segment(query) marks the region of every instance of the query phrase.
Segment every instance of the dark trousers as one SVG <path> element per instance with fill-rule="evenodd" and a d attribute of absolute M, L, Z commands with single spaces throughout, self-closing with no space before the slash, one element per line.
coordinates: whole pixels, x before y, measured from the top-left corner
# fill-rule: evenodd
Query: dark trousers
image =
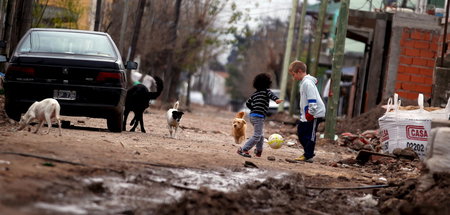
<path fill-rule="evenodd" d="M 307 159 L 311 158 L 315 156 L 314 152 L 316 141 L 316 134 L 317 128 L 319 123 L 323 121 L 323 119 L 321 118 L 315 118 L 314 120 L 306 122 L 299 122 L 297 128 L 297 134 L 300 142 L 304 149 L 304 155 L 306 159 Z"/>

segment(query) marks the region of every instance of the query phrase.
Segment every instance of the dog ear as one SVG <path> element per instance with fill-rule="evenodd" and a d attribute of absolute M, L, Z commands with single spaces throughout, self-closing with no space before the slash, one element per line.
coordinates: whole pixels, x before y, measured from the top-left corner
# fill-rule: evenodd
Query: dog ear
<path fill-rule="evenodd" d="M 243 120 L 243 123 L 246 124 L 246 122 L 247 121 Z"/>

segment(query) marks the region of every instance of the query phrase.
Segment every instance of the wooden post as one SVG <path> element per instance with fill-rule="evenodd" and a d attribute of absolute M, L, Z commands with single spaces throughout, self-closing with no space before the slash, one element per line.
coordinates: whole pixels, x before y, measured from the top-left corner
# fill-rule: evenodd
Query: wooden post
<path fill-rule="evenodd" d="M 169 42 L 170 48 L 169 55 L 168 53 L 167 69 L 165 72 L 164 77 L 164 81 L 168 87 L 166 88 L 165 89 L 165 93 L 163 90 L 163 102 L 167 104 L 170 102 L 171 98 L 176 92 L 176 88 L 177 88 L 176 84 L 172 84 L 175 82 L 178 83 L 179 75 L 180 75 L 178 72 L 174 73 L 174 69 L 173 65 L 174 59 L 174 53 L 176 48 L 177 34 L 177 30 L 180 16 L 180 12 L 182 0 L 176 0 L 175 5 L 175 19 L 170 29 L 171 38 Z"/>
<path fill-rule="evenodd" d="M 121 53 L 125 50 L 123 50 L 124 44 L 124 36 L 127 29 L 126 26 L 127 26 L 128 10 L 129 6 L 128 5 L 128 0 L 123 0 L 124 8 L 122 19 L 120 34 L 119 43 L 119 50 Z"/>
<path fill-rule="evenodd" d="M 298 4 L 298 0 L 292 0 L 292 5 L 290 19 L 289 24 L 288 35 L 286 43 L 282 73 L 280 87 L 280 99 L 285 99 L 286 95 L 287 82 L 288 74 L 288 68 L 289 66 L 291 53 L 294 28 L 295 23 L 296 11 Z M 278 112 L 280 112 L 284 111 L 284 106 L 285 105 L 282 104 L 278 105 Z"/>
<path fill-rule="evenodd" d="M 336 120 L 338 103 L 340 94 L 341 71 L 344 58 L 345 45 L 345 41 L 347 32 L 348 18 L 349 4 L 349 0 L 341 0 L 341 4 L 339 14 L 338 22 L 336 27 L 337 29 L 336 41 L 334 51 L 332 63 L 332 74 L 331 76 L 332 84 L 330 87 L 333 93 L 329 96 L 327 104 L 326 120 L 325 129 L 325 138 L 327 139 L 334 140 Z"/>
<path fill-rule="evenodd" d="M 300 17 L 299 31 L 297 41 L 296 48 L 296 52 L 295 59 L 300 60 L 304 44 L 303 45 L 304 28 L 304 24 L 306 15 L 306 11 L 308 3 L 308 0 L 304 0 L 302 5 L 302 9 Z M 294 113 L 296 106 L 297 108 L 296 99 L 298 95 L 298 81 L 296 80 L 292 80 L 290 99 L 289 114 L 291 117 Z"/>
<path fill-rule="evenodd" d="M 95 21 L 94 26 L 94 31 L 99 31 L 101 18 L 101 14 L 102 14 L 101 12 L 102 0 L 97 0 L 96 3 Z"/>
<path fill-rule="evenodd" d="M 7 42 L 6 46 L 3 52 L 1 52 L 9 56 L 10 58 L 11 51 L 10 51 L 12 48 L 10 44 L 11 37 L 14 20 L 15 8 L 16 0 L 8 0 L 6 8 L 6 14 L 4 24 L 4 29 L 3 33 L 2 38 L 5 42 Z"/>
<path fill-rule="evenodd" d="M 138 38 L 140 33 L 141 23 L 145 7 L 146 1 L 147 0 L 139 0 L 138 11 L 136 16 L 135 27 L 133 33 L 130 49 L 129 56 L 128 60 L 133 61 L 135 56 L 136 49 Z M 127 78 L 128 86 L 132 86 L 131 75 L 131 70 L 128 69 L 127 72 Z"/>
<path fill-rule="evenodd" d="M 316 76 L 317 74 L 319 59 L 320 55 L 320 51 L 322 36 L 323 29 L 325 17 L 327 17 L 327 8 L 328 0 L 322 0 L 321 3 L 319 13 L 318 21 L 316 27 L 314 36 L 314 40 L 312 48 L 312 52 L 313 52 L 311 60 L 311 67 L 309 68 L 309 72 L 312 76 Z"/>
<path fill-rule="evenodd" d="M 447 30 L 448 24 L 449 10 L 450 4 L 447 0 L 446 5 L 446 12 L 444 26 L 444 34 L 442 43 L 441 56 L 440 62 L 440 66 L 443 67 L 444 63 L 444 58 L 447 47 Z"/>

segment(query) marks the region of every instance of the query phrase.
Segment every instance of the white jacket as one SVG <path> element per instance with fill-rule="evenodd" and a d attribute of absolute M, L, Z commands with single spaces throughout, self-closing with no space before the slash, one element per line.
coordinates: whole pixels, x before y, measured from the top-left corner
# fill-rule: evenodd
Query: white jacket
<path fill-rule="evenodd" d="M 315 118 L 321 118 L 325 117 L 326 109 L 316 86 L 317 79 L 309 74 L 304 77 L 300 83 L 299 92 L 300 90 L 300 121 L 304 122 L 309 121 L 305 118 L 307 113 L 311 114 Z"/>

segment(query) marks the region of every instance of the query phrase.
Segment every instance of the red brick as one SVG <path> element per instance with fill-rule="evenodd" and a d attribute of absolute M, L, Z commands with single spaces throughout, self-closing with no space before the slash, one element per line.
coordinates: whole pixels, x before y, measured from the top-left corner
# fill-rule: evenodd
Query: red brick
<path fill-rule="evenodd" d="M 422 66 L 427 66 L 428 60 L 421 58 L 413 58 L 413 63 L 411 64 L 415 65 Z"/>
<path fill-rule="evenodd" d="M 404 47 L 414 48 L 415 44 L 416 43 L 412 40 L 407 39 L 403 39 L 400 44 L 403 48 Z"/>
<path fill-rule="evenodd" d="M 402 89 L 405 90 L 412 91 L 416 91 L 417 88 L 416 88 L 418 84 L 417 83 L 405 82 L 406 83 L 402 83 Z"/>
<path fill-rule="evenodd" d="M 408 48 L 403 48 L 404 55 L 416 57 L 420 56 L 420 50 L 416 49 Z"/>
<path fill-rule="evenodd" d="M 431 40 L 432 36 L 433 35 L 429 32 L 424 32 L 424 40 L 429 41 Z"/>
<path fill-rule="evenodd" d="M 396 93 L 400 96 L 399 97 L 413 100 L 416 99 L 418 94 L 416 93 L 414 93 L 406 91 L 400 91 Z"/>
<path fill-rule="evenodd" d="M 397 72 L 403 73 L 407 73 L 408 67 L 406 66 L 399 65 L 398 67 L 398 71 Z"/>
<path fill-rule="evenodd" d="M 414 44 L 414 48 L 423 49 L 429 49 L 430 45 L 430 42 L 422 41 L 415 41 Z"/>
<path fill-rule="evenodd" d="M 429 68 L 420 68 L 420 74 L 427 76 L 432 76 L 433 74 L 433 69 Z"/>
<path fill-rule="evenodd" d="M 434 58 L 436 53 L 435 51 L 423 50 L 420 51 L 420 55 L 421 57 L 430 58 Z"/>
<path fill-rule="evenodd" d="M 400 56 L 400 64 L 412 64 L 412 59 L 414 58 L 408 57 Z"/>
<path fill-rule="evenodd" d="M 430 50 L 433 51 L 437 51 L 438 50 L 438 46 L 437 43 L 431 43 L 430 46 Z"/>
<path fill-rule="evenodd" d="M 401 81 L 408 82 L 411 80 L 410 75 L 402 73 L 398 73 L 397 76 L 397 81 Z"/>
<path fill-rule="evenodd" d="M 432 85 L 419 85 L 417 87 L 416 86 L 417 92 L 426 93 L 431 93 L 432 91 Z"/>
<path fill-rule="evenodd" d="M 406 72 L 409 73 L 416 74 L 420 74 L 420 70 L 421 68 L 411 66 L 409 67 L 408 67 Z"/>
<path fill-rule="evenodd" d="M 423 77 L 423 83 L 432 85 L 433 83 L 433 78 L 431 77 Z"/>
<path fill-rule="evenodd" d="M 395 89 L 401 89 L 401 82 L 399 82 L 397 81 L 395 85 Z"/>
<path fill-rule="evenodd" d="M 400 96 L 398 97 L 405 98 L 407 94 L 407 92 L 401 91 L 400 91 L 395 92 Z"/>
<path fill-rule="evenodd" d="M 423 33 L 417 30 L 413 31 L 411 34 L 411 38 L 414 39 L 419 40 L 423 40 L 424 36 Z"/>
<path fill-rule="evenodd" d="M 410 33 L 409 32 L 405 32 L 405 30 L 402 34 L 402 40 L 409 39 L 410 37 Z"/>
<path fill-rule="evenodd" d="M 441 35 L 433 34 L 432 42 L 437 44 L 437 42 L 439 42 L 441 37 L 439 36 Z"/>
<path fill-rule="evenodd" d="M 411 82 L 419 83 L 423 83 L 424 81 L 424 77 L 422 76 L 411 75 L 410 78 Z"/>
<path fill-rule="evenodd" d="M 433 60 L 427 60 L 427 65 L 426 66 L 433 68 L 434 68 L 436 64 L 436 60 L 435 59 Z"/>

